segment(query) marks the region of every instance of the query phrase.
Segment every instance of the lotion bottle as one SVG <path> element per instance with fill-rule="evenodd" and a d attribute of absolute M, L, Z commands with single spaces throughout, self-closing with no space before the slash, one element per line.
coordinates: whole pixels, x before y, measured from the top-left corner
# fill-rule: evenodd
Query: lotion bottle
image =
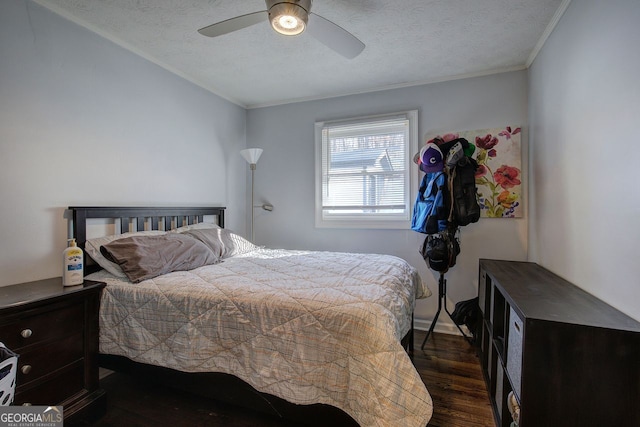
<path fill-rule="evenodd" d="M 63 251 L 63 286 L 73 286 L 82 284 L 84 279 L 83 268 L 83 252 L 81 248 L 77 247 L 75 239 L 69 239 L 69 246 Z"/>

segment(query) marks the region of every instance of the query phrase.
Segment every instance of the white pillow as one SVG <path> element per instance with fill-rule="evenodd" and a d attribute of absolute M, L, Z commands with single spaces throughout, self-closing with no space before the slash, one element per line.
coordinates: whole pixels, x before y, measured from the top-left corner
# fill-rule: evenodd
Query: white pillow
<path fill-rule="evenodd" d="M 220 228 L 217 224 L 213 223 L 205 222 L 200 222 L 202 223 L 198 223 L 190 225 L 180 227 L 169 231 L 169 232 L 173 232 L 182 233 L 186 231 L 200 229 L 213 229 Z"/>
<path fill-rule="evenodd" d="M 92 259 L 105 270 L 118 277 L 125 278 L 127 277 L 120 266 L 108 260 L 101 254 L 100 249 L 101 246 L 120 239 L 135 236 L 149 236 L 166 234 L 165 231 L 148 230 L 150 231 L 128 232 L 122 234 L 106 236 L 87 240 L 85 244 L 85 250 Z"/>
<path fill-rule="evenodd" d="M 200 229 L 188 230 L 183 233 L 193 237 L 199 240 L 209 247 L 214 254 L 222 259 L 246 253 L 257 249 L 258 247 L 241 236 L 234 233 L 227 229 L 217 228 L 219 229 Z"/>
<path fill-rule="evenodd" d="M 227 252 L 225 257 L 229 257 L 246 253 L 258 249 L 258 246 L 257 246 L 243 237 L 230 231 L 229 234 L 229 238 L 232 243 L 226 243 L 227 248 Z"/>

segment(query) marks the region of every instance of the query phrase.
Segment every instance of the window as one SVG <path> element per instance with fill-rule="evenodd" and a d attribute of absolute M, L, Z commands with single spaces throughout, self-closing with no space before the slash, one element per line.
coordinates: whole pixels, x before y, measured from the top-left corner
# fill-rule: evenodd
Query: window
<path fill-rule="evenodd" d="M 316 227 L 355 228 L 409 228 L 412 211 L 412 195 L 417 192 L 418 168 L 412 166 L 412 156 L 417 150 L 417 110 L 400 113 L 346 120 L 315 123 L 316 155 Z"/>

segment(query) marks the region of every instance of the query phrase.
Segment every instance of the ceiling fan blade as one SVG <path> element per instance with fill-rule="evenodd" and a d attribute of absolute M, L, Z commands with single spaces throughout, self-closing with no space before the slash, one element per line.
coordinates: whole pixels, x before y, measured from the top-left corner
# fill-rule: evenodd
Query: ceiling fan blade
<path fill-rule="evenodd" d="M 235 31 L 263 22 L 268 21 L 268 11 L 261 11 L 243 15 L 216 23 L 202 28 L 197 31 L 204 36 L 214 37 L 226 34 Z"/>
<path fill-rule="evenodd" d="M 341 27 L 315 13 L 309 13 L 309 22 L 306 30 L 316 39 L 341 55 L 349 59 L 354 58 L 360 54 L 366 45 L 353 35 Z"/>

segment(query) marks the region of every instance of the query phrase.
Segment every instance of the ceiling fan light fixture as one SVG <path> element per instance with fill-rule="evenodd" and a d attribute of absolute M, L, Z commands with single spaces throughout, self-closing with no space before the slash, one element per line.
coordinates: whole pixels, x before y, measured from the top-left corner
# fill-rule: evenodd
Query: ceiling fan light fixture
<path fill-rule="evenodd" d="M 300 34 L 305 30 L 308 19 L 308 11 L 297 2 L 282 2 L 273 5 L 269 9 L 269 17 L 272 28 L 280 34 L 292 36 Z"/>
<path fill-rule="evenodd" d="M 216 37 L 258 24 L 268 18 L 273 29 L 280 34 L 291 36 L 297 35 L 306 30 L 309 19 L 311 19 L 309 30 L 311 36 L 329 48 L 348 59 L 352 59 L 361 53 L 365 46 L 358 38 L 343 28 L 317 14 L 311 14 L 312 0 L 265 0 L 267 9 L 242 15 L 212 24 L 197 30 L 199 33 L 208 37 Z"/>

